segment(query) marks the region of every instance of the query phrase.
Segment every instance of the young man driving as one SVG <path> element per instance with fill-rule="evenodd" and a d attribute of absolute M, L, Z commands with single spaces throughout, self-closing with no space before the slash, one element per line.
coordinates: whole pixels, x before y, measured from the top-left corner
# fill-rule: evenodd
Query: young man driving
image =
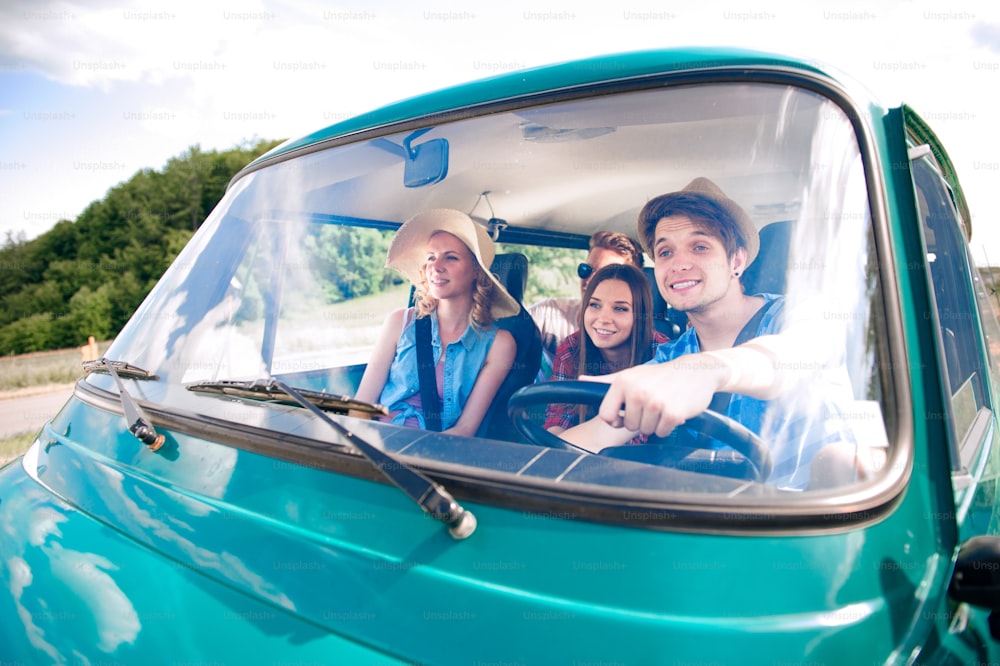
<path fill-rule="evenodd" d="M 564 439 L 593 452 L 625 443 L 637 433 L 665 437 L 686 421 L 712 407 L 758 434 L 765 430 L 765 418 L 771 418 L 767 432 L 781 432 L 782 438 L 771 451 L 775 466 L 768 482 L 794 490 L 850 482 L 859 473 L 856 463 L 842 464 L 836 452 L 845 447 L 853 461 L 855 443 L 843 419 L 834 418 L 836 405 L 823 401 L 807 414 L 779 409 L 768 417 L 768 406 L 787 388 L 789 378 L 783 368 L 802 367 L 811 350 L 781 334 L 785 299 L 775 294 L 744 294 L 740 277 L 757 255 L 760 239 L 749 215 L 707 178 L 697 178 L 682 190 L 655 197 L 644 206 L 638 218 L 638 236 L 653 259 L 657 289 L 671 306 L 686 313 L 691 326 L 677 339 L 659 346 L 656 356 L 648 363 L 610 375 L 580 378 L 611 383 L 596 418 L 561 433 Z M 688 443 L 708 448 L 722 448 L 719 442 L 706 443 L 694 433 L 687 433 Z M 815 458 L 820 473 L 809 471 Z M 818 455 L 827 445 L 836 445 Z"/>

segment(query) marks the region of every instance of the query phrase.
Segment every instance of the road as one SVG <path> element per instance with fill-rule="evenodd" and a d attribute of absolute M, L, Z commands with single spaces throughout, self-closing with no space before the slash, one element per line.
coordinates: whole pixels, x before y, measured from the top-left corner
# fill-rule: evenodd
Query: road
<path fill-rule="evenodd" d="M 0 396 L 0 439 L 27 432 L 35 432 L 58 412 L 72 394 L 74 385 L 69 384 L 15 392 L 8 392 Z"/>

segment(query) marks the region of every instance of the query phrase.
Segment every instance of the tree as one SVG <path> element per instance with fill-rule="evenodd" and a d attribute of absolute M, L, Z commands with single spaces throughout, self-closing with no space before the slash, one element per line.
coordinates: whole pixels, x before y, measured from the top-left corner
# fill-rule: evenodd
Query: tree
<path fill-rule="evenodd" d="M 95 291 L 84 285 L 70 300 L 68 311 L 53 322 L 51 333 L 53 339 L 50 344 L 57 347 L 69 347 L 83 345 L 91 335 L 100 340 L 106 340 L 115 333 L 111 326 L 111 315 L 112 311 L 111 292 L 115 289 L 111 283 L 106 283 Z"/>
<path fill-rule="evenodd" d="M 49 231 L 30 241 L 21 234 L 8 233 L 0 249 L 0 354 L 20 353 L 82 344 L 88 334 L 102 339 L 115 335 L 224 194 L 230 180 L 240 168 L 279 142 L 262 140 L 225 151 L 204 151 L 196 145 L 166 163 L 161 171 L 146 169 L 138 171 L 128 180 L 110 189 L 103 199 L 90 203 L 75 220 L 61 220 Z"/>
<path fill-rule="evenodd" d="M 373 229 L 361 229 L 344 227 L 336 225 L 326 225 L 319 228 L 314 237 L 315 250 L 313 256 L 319 258 L 314 267 L 317 281 L 325 287 L 329 302 L 335 302 L 376 293 L 384 289 L 386 279 L 392 279 L 382 267 L 391 238 L 391 234 Z"/>
<path fill-rule="evenodd" d="M 51 348 L 52 330 L 51 316 L 47 314 L 35 314 L 19 320 L 0 328 L 0 348 L 4 354 L 23 353 L 46 350 Z"/>

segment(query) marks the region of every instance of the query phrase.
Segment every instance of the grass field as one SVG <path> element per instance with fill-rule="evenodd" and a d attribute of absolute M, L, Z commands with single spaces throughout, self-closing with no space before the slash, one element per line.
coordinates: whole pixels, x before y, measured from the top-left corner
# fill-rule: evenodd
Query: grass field
<path fill-rule="evenodd" d="M 0 358 L 0 398 L 17 395 L 25 390 L 51 385 L 63 385 L 75 382 L 83 376 L 81 351 L 76 348 L 63 350 L 41 352 Z M 27 449 L 34 437 L 35 432 L 27 432 L 0 439 L 0 465 L 19 456 Z M 103 353 L 111 342 L 98 343 L 98 353 Z"/>
<path fill-rule="evenodd" d="M 41 352 L 0 358 L 0 392 L 12 391 L 49 384 L 63 384 L 75 382 L 83 376 L 81 351 L 76 348 L 62 350 Z M 111 342 L 98 343 L 98 353 L 103 353 Z"/>
<path fill-rule="evenodd" d="M 28 448 L 34 438 L 35 433 L 30 432 L 16 435 L 11 437 L 0 439 L 0 466 L 22 455 Z"/>

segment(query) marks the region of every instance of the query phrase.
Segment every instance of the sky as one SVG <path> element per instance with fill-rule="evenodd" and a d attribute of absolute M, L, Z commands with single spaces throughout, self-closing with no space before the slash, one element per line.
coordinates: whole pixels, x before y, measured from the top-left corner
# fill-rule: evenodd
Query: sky
<path fill-rule="evenodd" d="M 347 3 L 304 0 L 165 0 L 130 3 L 122 0 L 4 0 L 0 9 L 0 245 L 9 234 L 34 239 L 62 219 L 74 219 L 85 207 L 143 168 L 162 169 L 168 160 L 198 144 L 203 150 L 224 150 L 263 139 L 294 138 L 393 101 L 502 72 L 601 54 L 681 45 L 744 47 L 818 60 L 852 76 L 888 105 L 910 104 L 928 121 L 951 154 L 973 213 L 972 248 L 978 264 L 1000 264 L 1000 172 L 1000 3 L 990 0 L 781 1 L 707 0 L 681 3 L 662 0 L 624 0 L 602 3 L 505 1 L 353 0 Z"/>

